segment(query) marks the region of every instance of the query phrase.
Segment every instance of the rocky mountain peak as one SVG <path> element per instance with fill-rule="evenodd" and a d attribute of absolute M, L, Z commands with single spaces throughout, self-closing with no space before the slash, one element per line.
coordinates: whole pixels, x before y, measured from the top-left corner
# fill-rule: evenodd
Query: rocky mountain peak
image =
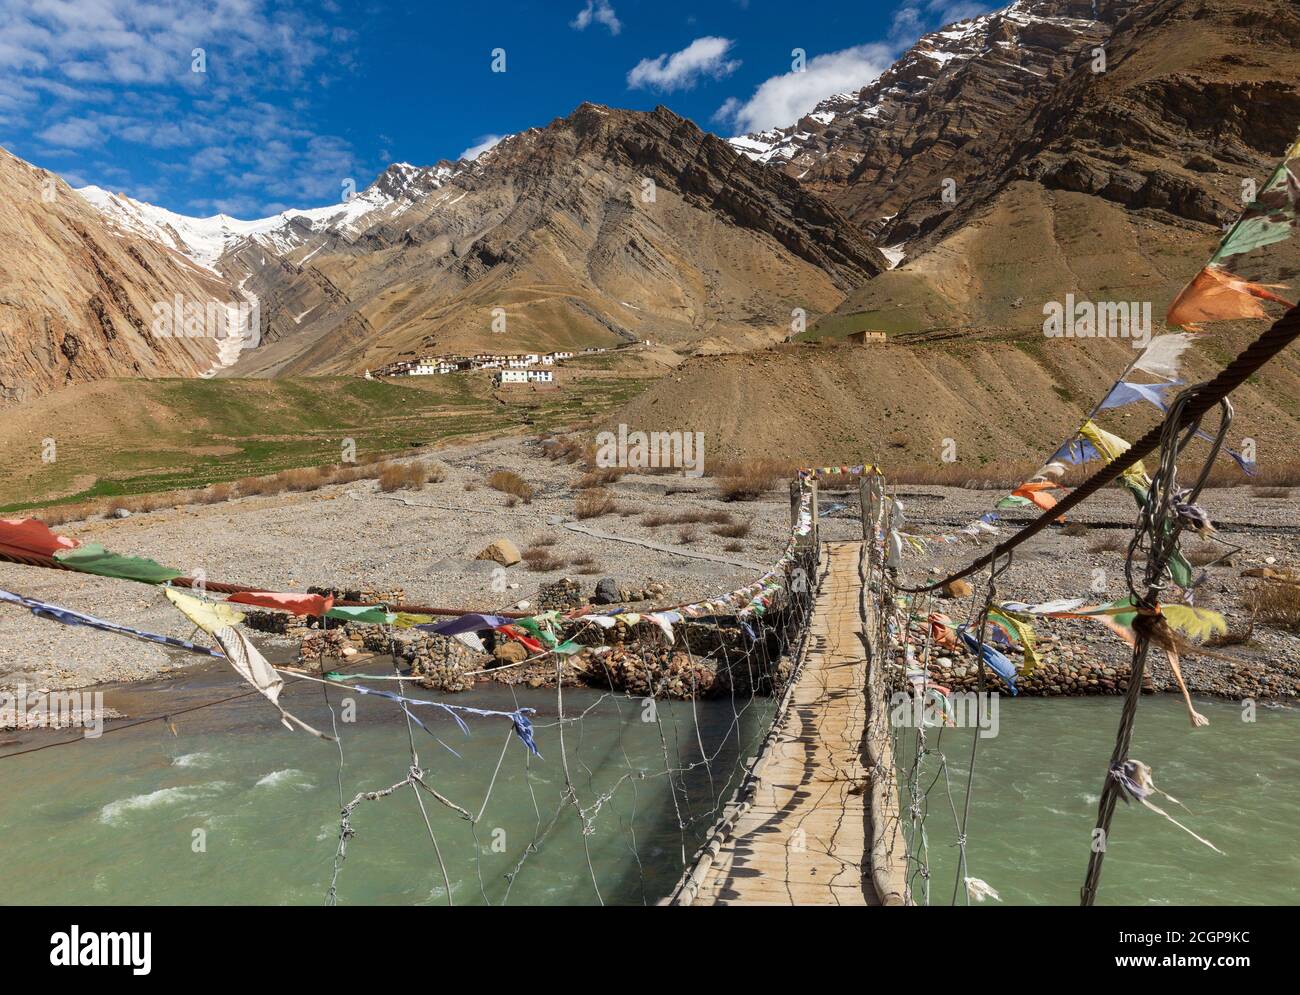
<path fill-rule="evenodd" d="M 361 195 L 375 191 L 392 200 L 404 199 L 413 201 L 440 188 L 465 166 L 464 162 L 443 159 L 431 166 L 416 166 L 403 162 L 394 163 L 382 172 Z"/>
<path fill-rule="evenodd" d="M 793 125 L 731 139 L 732 147 L 750 158 L 777 168 L 823 195 L 874 234 L 919 187 L 942 179 L 942 167 L 964 143 L 1023 117 L 1045 100 L 1083 53 L 1104 42 L 1117 24 L 1139 0 L 1019 0 L 1002 10 L 960 21 L 925 35 L 877 79 L 855 92 L 829 96 Z"/>

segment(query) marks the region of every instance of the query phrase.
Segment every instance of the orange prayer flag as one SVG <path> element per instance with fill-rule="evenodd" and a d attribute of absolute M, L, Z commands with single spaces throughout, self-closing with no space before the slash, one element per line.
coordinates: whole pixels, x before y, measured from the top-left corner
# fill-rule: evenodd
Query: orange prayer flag
<path fill-rule="evenodd" d="M 1265 319 L 1270 317 L 1259 302 L 1267 300 L 1289 307 L 1295 306 L 1274 293 L 1270 289 L 1286 289 L 1284 285 L 1267 285 L 1254 283 L 1212 266 L 1207 266 L 1200 271 L 1172 302 L 1166 316 L 1166 324 L 1193 327 L 1195 322 L 1241 319 Z"/>

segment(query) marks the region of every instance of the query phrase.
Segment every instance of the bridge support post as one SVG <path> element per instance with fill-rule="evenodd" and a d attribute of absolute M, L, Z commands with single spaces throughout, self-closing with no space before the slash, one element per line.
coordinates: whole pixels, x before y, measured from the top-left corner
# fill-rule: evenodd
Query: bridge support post
<path fill-rule="evenodd" d="M 810 489 L 811 530 L 807 536 L 798 540 L 798 546 L 811 546 L 816 550 L 820 548 L 819 515 L 819 493 L 816 478 L 811 478 L 806 485 L 797 480 L 790 483 L 790 518 L 792 531 L 798 525 L 803 485 Z M 820 562 L 820 554 L 815 558 Z"/>
<path fill-rule="evenodd" d="M 812 526 L 811 539 L 817 552 L 816 559 L 820 562 L 820 534 L 819 511 L 819 490 L 817 480 L 814 476 L 810 482 L 811 490 L 811 522 Z"/>

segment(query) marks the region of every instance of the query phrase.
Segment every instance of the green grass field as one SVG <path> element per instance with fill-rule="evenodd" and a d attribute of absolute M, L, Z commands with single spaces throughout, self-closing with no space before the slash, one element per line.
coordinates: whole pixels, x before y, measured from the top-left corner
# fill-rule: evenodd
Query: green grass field
<path fill-rule="evenodd" d="M 345 440 L 353 439 L 357 459 L 406 454 L 454 439 L 523 431 L 545 431 L 592 420 L 639 393 L 651 381 L 636 377 L 584 377 L 576 370 L 573 379 L 556 391 L 512 393 L 507 404 L 494 398 L 486 376 L 448 375 L 397 382 L 339 378 L 268 380 L 130 380 L 97 385 L 92 399 L 73 390 L 38 399 L 43 409 L 24 438 L 3 438 L 0 460 L 6 471 L 0 487 L 0 513 L 39 506 L 198 487 L 296 468 L 338 463 L 343 459 Z M 49 464 L 40 460 L 40 440 L 44 431 L 57 442 L 57 459 Z M 112 409 L 112 418 L 89 417 L 95 407 Z"/>

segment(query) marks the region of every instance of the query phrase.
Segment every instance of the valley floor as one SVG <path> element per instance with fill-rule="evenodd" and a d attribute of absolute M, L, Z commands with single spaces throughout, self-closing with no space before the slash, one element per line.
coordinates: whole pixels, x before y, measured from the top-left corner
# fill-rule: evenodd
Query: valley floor
<path fill-rule="evenodd" d="M 146 556 L 191 574 L 201 569 L 210 580 L 292 591 L 314 586 L 404 591 L 407 602 L 471 609 L 509 609 L 524 601 L 535 607 L 538 586 L 572 575 L 590 595 L 599 579 L 611 576 L 621 588 L 641 587 L 653 580 L 667 584 L 663 605 L 701 599 L 747 584 L 778 556 L 788 532 L 788 499 L 781 488 L 752 503 L 725 503 L 710 480 L 661 475 L 628 475 L 608 487 L 617 504 L 612 512 L 579 522 L 574 515 L 580 466 L 545 459 L 535 441 L 513 438 L 437 451 L 446 478 L 417 490 L 384 494 L 369 480 L 302 494 L 286 494 L 65 524 L 60 530 L 124 554 Z M 35 619 L 23 610 L 0 610 L 0 685 L 51 689 L 147 678 L 190 667 L 197 658 L 174 655 L 151 645 Z M 998 597 L 1033 602 L 1063 597 L 1119 598 L 1125 592 L 1122 563 L 1133 515 L 1131 499 L 1118 490 L 1097 495 L 1072 517 L 1093 526 L 1080 536 L 1053 529 L 1022 546 L 1000 584 Z M 1291 499 L 1254 497 L 1248 487 L 1207 492 L 1203 502 L 1227 539 L 1244 547 L 1227 565 L 1209 567 L 1197 604 L 1223 612 L 1236 633 L 1250 620 L 1241 595 L 1252 582 L 1242 570 L 1269 564 L 1279 568 L 1300 564 L 1300 528 Z M 156 588 L 99 577 L 0 563 L 0 587 L 140 628 L 185 639 L 190 628 Z M 1192 693 L 1290 698 L 1300 695 L 1300 637 L 1257 621 L 1249 643 L 1219 649 L 1239 664 L 1196 654 L 1183 662 Z M 1108 675 L 1128 661 L 1128 649 L 1098 624 L 1058 619 L 1036 625 L 1045 662 L 1056 677 L 1028 693 L 1106 693 Z M 896 488 L 913 532 L 924 535 L 951 533 L 993 507 L 1002 492 L 906 485 Z M 523 551 L 543 547 L 557 566 L 541 573 L 521 563 L 508 569 L 506 593 L 492 591 L 493 564 L 474 557 L 499 537 L 511 540 Z M 959 544 L 929 543 L 925 555 L 908 550 L 903 573 L 912 582 L 946 573 L 978 554 L 965 540 Z M 823 540 L 859 538 L 856 495 L 822 494 Z M 532 503 L 509 506 L 507 496 L 485 485 L 489 473 L 511 469 L 540 491 Z M 720 512 L 751 528 L 745 536 L 722 537 L 709 522 L 656 524 L 651 516 L 702 517 Z M 969 599 L 937 599 L 932 607 L 962 622 L 974 610 Z M 1154 665 L 1157 687 L 1170 683 L 1162 659 Z M 1192 538 L 1184 545 L 1193 556 L 1210 546 Z M 982 598 L 982 578 L 975 578 L 975 598 Z"/>

